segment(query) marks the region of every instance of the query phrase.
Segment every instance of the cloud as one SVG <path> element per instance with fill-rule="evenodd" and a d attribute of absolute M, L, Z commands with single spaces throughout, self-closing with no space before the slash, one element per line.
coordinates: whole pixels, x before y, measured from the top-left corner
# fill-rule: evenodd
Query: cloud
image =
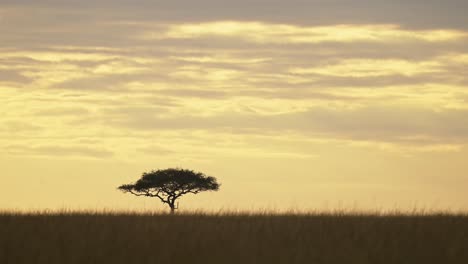
<path fill-rule="evenodd" d="M 260 63 L 269 62 L 271 61 L 271 58 L 237 58 L 232 56 L 228 56 L 224 55 L 225 56 L 175 56 L 170 58 L 179 61 L 186 62 L 190 63 L 191 62 L 207 64 L 256 64 Z"/>
<path fill-rule="evenodd" d="M 42 109 L 36 112 L 35 111 L 35 115 L 42 116 L 62 116 L 73 115 L 71 116 L 86 115 L 91 113 L 88 109 L 81 107 L 53 107 L 55 108 L 50 108 Z"/>
<path fill-rule="evenodd" d="M 390 2 L 382 0 L 336 0 L 332 1 L 314 0 L 291 0 L 287 2 L 276 0 L 240 0 L 233 2 L 210 0 L 201 0 L 197 1 L 179 0 L 168 1 L 160 0 L 105 0 L 90 2 L 86 2 L 75 0 L 67 1 L 47 0 L 39 2 L 30 0 L 3 0 L 2 4 L 6 10 L 1 13 L 5 21 L 15 15 L 20 17 L 26 10 L 36 13 L 36 25 L 43 26 L 37 19 L 39 15 L 51 13 L 55 16 L 48 18 L 54 21 L 58 20 L 62 22 L 67 20 L 75 21 L 80 18 L 93 24 L 97 21 L 111 21 L 122 24 L 122 21 L 132 21 L 133 24 L 145 22 L 166 21 L 173 22 L 192 22 L 226 20 L 233 20 L 246 21 L 259 20 L 274 23 L 286 23 L 306 25 L 317 24 L 321 25 L 334 24 L 347 24 L 354 23 L 361 24 L 378 23 L 382 24 L 399 23 L 407 27 L 424 29 L 437 27 L 442 28 L 462 28 L 467 29 L 468 21 L 464 12 L 468 7 L 468 3 L 464 0 L 447 0 L 443 2 L 436 0 L 419 0 Z M 61 26 L 57 22 L 55 26 Z"/>
<path fill-rule="evenodd" d="M 397 75 L 412 76 L 420 74 L 440 72 L 441 63 L 434 61 L 413 62 L 402 60 L 380 60 L 358 59 L 347 59 L 333 65 L 325 65 L 320 67 L 310 68 L 294 68 L 290 70 L 291 73 L 303 75 L 304 74 L 315 74 L 342 77 L 375 77 L 391 75 Z"/>
<path fill-rule="evenodd" d="M 225 37 L 238 38 L 248 42 L 267 43 L 309 43 L 332 42 L 389 42 L 393 43 L 406 42 L 443 42 L 460 40 L 468 37 L 468 33 L 456 30 L 409 30 L 403 29 L 396 25 L 342 25 L 307 27 L 302 27 L 294 25 L 282 24 L 270 24 L 259 22 L 219 21 L 215 22 L 211 22 L 192 24 L 170 25 L 168 31 L 161 36 L 159 33 L 153 34 L 149 32 L 142 37 L 150 39 L 162 39 L 166 38 L 175 39 L 185 39 L 209 37 Z"/>
<path fill-rule="evenodd" d="M 42 146 L 38 140 L 51 140 L 59 146 L 72 148 L 76 143 L 67 143 L 57 139 L 89 137 L 108 140 L 98 146 L 103 151 L 119 145 L 122 153 L 149 145 L 141 142 L 139 137 L 146 138 L 162 134 L 199 131 L 226 136 L 230 133 L 248 138 L 279 133 L 293 132 L 303 138 L 349 141 L 360 143 L 369 142 L 402 147 L 409 145 L 425 146 L 428 150 L 449 148 L 467 143 L 465 126 L 458 121 L 468 108 L 466 94 L 468 58 L 467 35 L 466 16 L 450 4 L 441 5 L 434 1 L 419 1 L 395 5 L 382 1 L 326 2 L 293 0 L 294 4 L 278 1 L 246 1 L 222 3 L 210 0 L 193 2 L 181 1 L 114 1 L 76 2 L 72 3 L 46 2 L 41 5 L 27 1 L 11 3 L 1 11 L 0 29 L 4 32 L 0 52 L 1 89 L 5 96 L 0 99 L 0 110 L 5 113 L 5 120 L 17 120 L 17 124 L 3 122 L 3 133 L 12 141 L 15 130 L 24 134 L 32 146 Z M 438 22 L 413 16 L 409 10 L 453 12 L 453 16 L 437 17 Z M 280 10 L 284 12 L 260 12 L 254 10 Z M 294 153 L 290 151 L 278 150 L 277 153 Z M 467 4 L 457 1 L 450 1 L 462 6 Z M 211 138 L 207 135 L 198 142 Z M 390 10 L 400 10 L 390 15 Z"/>
<path fill-rule="evenodd" d="M 179 98 L 182 97 L 194 97 L 206 99 L 226 98 L 229 97 L 229 93 L 225 91 L 208 90 L 198 89 L 194 90 L 190 89 L 166 89 L 158 91 L 159 94 L 162 94 L 171 96 Z"/>
<path fill-rule="evenodd" d="M 0 68 L 0 84 L 16 86 L 19 85 L 26 84 L 32 81 L 32 79 L 28 77 L 24 76 L 16 71 L 12 70 L 1 70 Z"/>
<path fill-rule="evenodd" d="M 176 154 L 176 152 L 167 148 L 162 147 L 160 146 L 153 145 L 149 146 L 140 148 L 137 149 L 138 152 L 142 152 L 145 154 L 147 154 L 153 156 L 163 156 L 167 155 Z"/>
<path fill-rule="evenodd" d="M 40 52 L 36 51 L 12 51 L 8 52 L 4 52 L 2 55 L 3 59 L 10 58 L 27 58 L 33 60 L 44 62 L 54 62 L 52 63 L 71 61 L 104 61 L 113 59 L 117 58 L 115 56 L 99 53 L 93 53 L 71 52 L 57 52 L 44 51 Z"/>
<path fill-rule="evenodd" d="M 80 146 L 49 146 L 45 145 L 39 146 L 17 145 L 10 145 L 5 147 L 5 149 L 9 154 L 16 155 L 26 156 L 30 155 L 35 156 L 40 156 L 63 157 L 71 157 L 94 158 L 107 158 L 113 156 L 113 153 L 107 150 L 97 148 Z"/>
<path fill-rule="evenodd" d="M 42 127 L 25 121 L 15 120 L 8 120 L 0 123 L 0 132 L 15 133 L 29 132 L 38 131 L 42 129 Z"/>
<path fill-rule="evenodd" d="M 460 121 L 462 117 L 468 114 L 467 110 L 455 110 L 435 111 L 407 106 L 400 106 L 396 107 L 375 105 L 349 110 L 315 108 L 305 111 L 284 113 L 273 115 L 266 115 L 259 113 L 223 113 L 213 116 L 146 117 L 142 118 L 134 117 L 116 120 L 108 124 L 132 129 L 154 131 L 163 129 L 172 130 L 197 130 L 242 133 L 247 130 L 254 131 L 258 134 L 267 134 L 272 132 L 282 134 L 292 131 L 299 134 L 320 138 L 326 138 L 346 140 L 382 142 L 398 144 L 428 145 L 453 144 L 465 144 L 468 140 L 468 126 Z"/>

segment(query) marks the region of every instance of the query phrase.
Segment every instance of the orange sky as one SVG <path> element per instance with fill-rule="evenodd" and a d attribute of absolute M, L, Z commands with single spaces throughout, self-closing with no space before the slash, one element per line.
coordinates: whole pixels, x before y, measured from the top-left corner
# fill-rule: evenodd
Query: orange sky
<path fill-rule="evenodd" d="M 464 13 L 468 6 L 464 1 L 429 1 L 395 2 L 392 6 L 383 1 L 279 1 L 235 1 L 222 3 L 204 0 L 196 4 L 189 1 L 126 1 L 71 2 L 45 1 L 41 4 L 22 0 L 0 3 L 0 131 L 1 163 L 0 208 L 40 209 L 49 208 L 93 209 L 164 209 L 158 201 L 122 194 L 115 187 L 135 180 L 146 170 L 173 167 L 190 168 L 217 177 L 222 184 L 220 192 L 183 197 L 180 208 L 201 209 L 322 209 L 345 208 L 370 209 L 420 208 L 468 210 L 468 147 L 468 19 Z"/>

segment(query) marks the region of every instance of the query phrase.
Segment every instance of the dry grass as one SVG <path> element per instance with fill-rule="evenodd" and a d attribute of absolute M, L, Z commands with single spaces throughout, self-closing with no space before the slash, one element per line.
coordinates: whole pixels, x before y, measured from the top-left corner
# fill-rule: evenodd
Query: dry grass
<path fill-rule="evenodd" d="M 12 213 L 0 213 L 0 264 L 44 264 L 131 263 L 201 263 L 205 264 L 240 263 L 302 263 L 377 264 L 382 263 L 415 264 L 420 263 L 429 264 L 468 263 L 468 216 L 461 214 L 401 214 L 397 213 L 383 214 L 332 213 L 290 214 L 271 214 L 223 213 L 211 214 L 195 213 L 178 215 L 106 212 Z"/>

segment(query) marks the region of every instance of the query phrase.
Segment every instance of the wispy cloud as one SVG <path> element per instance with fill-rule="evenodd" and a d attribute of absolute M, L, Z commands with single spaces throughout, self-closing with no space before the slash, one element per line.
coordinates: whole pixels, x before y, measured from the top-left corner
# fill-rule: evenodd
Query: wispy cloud
<path fill-rule="evenodd" d="M 30 29 L 20 26 L 17 32 L 7 31 L 8 45 L 1 48 L 0 85 L 9 96 L 3 98 L 2 108 L 6 112 L 2 132 L 11 142 L 13 130 L 22 130 L 24 135 L 31 135 L 31 128 L 38 128 L 37 137 L 60 138 L 64 136 L 75 137 L 70 131 L 74 126 L 88 127 L 87 138 L 99 132 L 138 141 L 139 133 L 152 133 L 193 129 L 215 133 L 235 132 L 248 137 L 254 134 L 264 135 L 281 131 L 326 140 L 347 140 L 404 147 L 413 140 L 415 144 L 430 150 L 445 144 L 465 145 L 465 126 L 455 120 L 468 108 L 465 98 L 468 80 L 464 73 L 468 66 L 466 43 L 468 39 L 468 32 L 458 27 L 417 28 L 395 23 L 370 22 L 301 23 L 240 19 L 217 19 L 192 21 L 172 20 L 152 21 L 150 17 L 113 19 L 107 16 L 95 16 L 82 6 L 73 11 L 62 7 L 42 9 L 41 22 L 52 26 L 32 44 L 17 38 Z M 33 22 L 19 16 L 19 11 L 30 12 L 29 8 L 14 6 L 2 11 L 3 21 L 19 22 L 35 26 Z M 47 16 L 53 14 L 89 17 L 82 22 L 66 20 L 67 25 L 51 24 L 53 20 Z M 71 38 L 70 44 L 60 40 L 67 36 Z M 108 148 L 110 143 L 103 143 L 102 148 Z M 432 140 L 416 140 L 423 136 Z M 20 104 L 25 106 L 21 111 L 17 110 Z M 19 115 L 22 119 L 21 123 L 15 120 Z M 66 29 L 74 30 L 71 36 Z M 88 22 L 95 23 L 91 29 Z"/>
<path fill-rule="evenodd" d="M 398 25 L 341 25 L 310 27 L 306 27 L 284 24 L 272 24 L 257 22 L 220 21 L 218 22 L 213 22 L 192 24 L 170 25 L 166 33 L 162 34 L 159 33 L 153 34 L 149 32 L 142 37 L 151 39 L 178 38 L 185 39 L 207 37 L 230 37 L 239 38 L 247 42 L 270 43 L 309 43 L 332 42 L 387 42 L 395 43 L 416 41 L 423 42 L 442 42 L 459 40 L 468 37 L 467 32 L 456 30 L 409 30 L 400 28 Z"/>
<path fill-rule="evenodd" d="M 414 76 L 415 75 L 429 73 L 436 73 L 440 71 L 442 64 L 437 61 L 432 61 L 414 62 L 402 60 L 380 60 L 358 59 L 347 59 L 336 64 L 328 65 L 324 65 L 320 67 L 310 68 L 294 68 L 290 70 L 291 73 L 296 74 L 316 74 L 341 77 L 372 77 L 394 75 Z"/>

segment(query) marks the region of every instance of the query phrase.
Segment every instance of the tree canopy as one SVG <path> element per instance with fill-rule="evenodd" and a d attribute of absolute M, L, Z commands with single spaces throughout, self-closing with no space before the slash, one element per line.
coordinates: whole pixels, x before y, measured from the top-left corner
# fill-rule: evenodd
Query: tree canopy
<path fill-rule="evenodd" d="M 203 191 L 215 191 L 219 190 L 220 185 L 215 177 L 208 176 L 200 172 L 196 172 L 191 170 L 175 168 L 168 168 L 170 169 L 159 170 L 155 170 L 148 172 L 144 172 L 141 178 L 132 184 L 125 184 L 118 187 L 118 189 L 126 193 L 130 193 L 137 196 L 157 197 L 164 203 L 168 204 L 172 214 L 178 207 L 176 204 L 176 200 L 182 196 L 189 193 L 196 194 Z"/>

